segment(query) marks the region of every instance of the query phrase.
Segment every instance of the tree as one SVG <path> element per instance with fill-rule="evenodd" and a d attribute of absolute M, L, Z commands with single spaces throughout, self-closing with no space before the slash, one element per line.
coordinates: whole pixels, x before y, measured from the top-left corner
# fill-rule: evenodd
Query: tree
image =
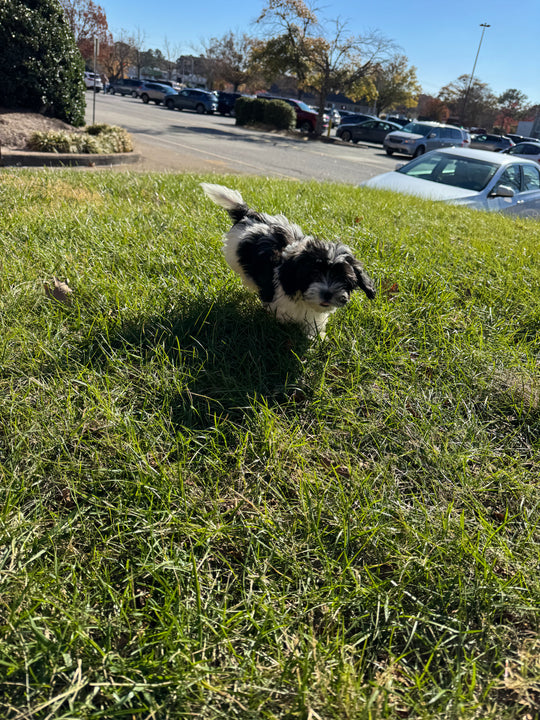
<path fill-rule="evenodd" d="M 417 79 L 416 68 L 408 65 L 408 58 L 403 55 L 396 54 L 387 61 L 380 64 L 375 73 L 375 86 L 377 91 L 376 108 L 377 114 L 381 114 L 384 110 L 402 106 L 409 107 L 415 104 L 420 93 L 421 89 Z"/>
<path fill-rule="evenodd" d="M 3 49 L 0 55 L 0 105 L 7 107 L 19 107 L 48 115 L 76 125 L 84 124 L 85 88 L 83 80 L 84 64 L 58 0 L 12 0 L 0 4 L 0 45 Z"/>
<path fill-rule="evenodd" d="M 371 100 L 377 96 L 373 78 L 375 70 L 394 47 L 392 42 L 376 31 L 364 36 L 348 34 L 346 24 L 340 20 L 321 22 L 312 8 L 300 0 L 269 0 L 257 22 L 268 25 L 277 35 L 267 42 L 261 41 L 254 53 L 258 62 L 274 72 L 292 73 L 296 75 L 300 89 L 311 89 L 317 94 L 319 109 L 317 132 L 321 133 L 324 110 L 327 95 L 332 92 L 341 92 L 356 100 L 366 99 Z"/>
<path fill-rule="evenodd" d="M 418 100 L 417 111 L 419 119 L 434 121 L 443 123 L 447 123 L 450 113 L 448 107 L 438 98 L 428 95 L 420 95 Z"/>
<path fill-rule="evenodd" d="M 522 92 L 517 89 L 508 89 L 497 98 L 500 112 L 497 118 L 497 123 L 501 128 L 503 132 L 511 132 L 517 125 L 518 120 L 522 119 L 525 114 L 529 111 L 528 97 Z"/>
<path fill-rule="evenodd" d="M 220 38 L 211 38 L 206 47 L 205 54 L 207 60 L 209 72 L 214 82 L 232 84 L 235 92 L 250 79 L 252 39 L 245 34 L 239 36 L 230 31 Z"/>
<path fill-rule="evenodd" d="M 296 79 L 298 96 L 301 97 L 306 88 L 306 81 L 310 71 L 309 49 L 310 43 L 310 36 L 318 21 L 314 12 L 301 0 L 269 0 L 268 4 L 263 10 L 256 22 L 266 27 L 270 36 L 268 40 L 255 42 L 252 49 L 252 65 L 269 81 L 281 74 L 290 73 Z"/>
<path fill-rule="evenodd" d="M 452 119 L 458 120 L 467 127 L 478 126 L 491 126 L 497 112 L 497 100 L 488 85 L 475 79 L 470 84 L 470 75 L 463 74 L 440 90 L 438 97 L 450 110 Z"/>
<path fill-rule="evenodd" d="M 108 30 L 107 18 L 102 7 L 90 0 L 59 0 L 64 10 L 65 15 L 82 56 L 87 61 L 93 58 L 94 52 L 94 38 L 98 39 L 100 44 L 104 47 L 112 44 L 112 38 Z"/>

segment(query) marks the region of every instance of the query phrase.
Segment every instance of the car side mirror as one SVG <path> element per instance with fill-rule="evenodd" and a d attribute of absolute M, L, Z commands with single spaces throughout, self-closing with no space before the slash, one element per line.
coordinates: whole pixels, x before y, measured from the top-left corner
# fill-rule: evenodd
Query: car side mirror
<path fill-rule="evenodd" d="M 495 187 L 490 195 L 494 197 L 506 197 L 511 198 L 515 196 L 515 190 L 509 186 L 503 185 L 499 185 Z"/>
<path fill-rule="evenodd" d="M 437 137 L 437 133 L 433 132 L 431 133 L 427 136 L 429 140 L 430 139 Z"/>

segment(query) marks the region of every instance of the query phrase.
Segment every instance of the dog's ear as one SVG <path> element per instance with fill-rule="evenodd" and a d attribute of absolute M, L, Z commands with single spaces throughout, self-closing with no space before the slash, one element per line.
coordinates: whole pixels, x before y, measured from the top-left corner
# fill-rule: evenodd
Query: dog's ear
<path fill-rule="evenodd" d="M 369 299 L 375 299 L 376 293 L 373 280 L 368 276 L 360 262 L 351 255 L 346 258 L 346 260 L 351 266 L 354 272 L 357 284 L 357 287 L 364 291 L 364 292 Z"/>

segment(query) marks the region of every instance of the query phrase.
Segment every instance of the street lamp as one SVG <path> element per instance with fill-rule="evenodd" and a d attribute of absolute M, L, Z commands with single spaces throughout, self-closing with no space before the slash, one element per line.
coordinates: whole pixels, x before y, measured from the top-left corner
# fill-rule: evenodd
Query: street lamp
<path fill-rule="evenodd" d="M 465 95 L 462 108 L 461 119 L 461 123 L 463 124 L 465 117 L 465 113 L 466 105 L 468 98 L 472 85 L 477 62 L 483 39 L 486 28 L 492 27 L 488 23 L 483 23 L 479 25 L 482 27 L 482 31 L 480 40 L 478 48 L 474 62 L 472 71 L 467 89 Z"/>

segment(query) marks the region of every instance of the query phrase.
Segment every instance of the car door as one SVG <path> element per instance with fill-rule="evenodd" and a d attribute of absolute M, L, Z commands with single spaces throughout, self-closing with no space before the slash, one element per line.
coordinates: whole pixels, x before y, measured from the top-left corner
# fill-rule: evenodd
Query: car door
<path fill-rule="evenodd" d="M 374 121 L 362 121 L 357 125 L 352 125 L 350 129 L 352 136 L 353 141 L 363 140 L 368 141 L 372 141 L 376 133 L 375 127 L 377 123 Z"/>
<path fill-rule="evenodd" d="M 531 166 L 517 163 L 508 166 L 501 175 L 495 187 L 505 186 L 511 188 L 514 192 L 513 197 L 504 197 L 498 196 L 492 197 L 488 197 L 487 204 L 489 209 L 519 214 L 529 206 L 540 203 L 540 171 L 533 165 Z"/>
<path fill-rule="evenodd" d="M 382 143 L 386 135 L 392 130 L 392 126 L 385 122 L 379 121 L 373 122 L 372 139 L 375 142 Z"/>
<path fill-rule="evenodd" d="M 440 135 L 440 128 L 432 128 L 429 132 L 425 138 L 426 152 L 440 147 L 441 138 Z"/>

